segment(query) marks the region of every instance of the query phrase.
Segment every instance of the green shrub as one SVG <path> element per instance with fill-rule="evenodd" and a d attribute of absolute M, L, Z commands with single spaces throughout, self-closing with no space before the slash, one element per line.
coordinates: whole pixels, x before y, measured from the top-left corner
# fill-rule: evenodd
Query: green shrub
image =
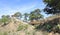
<path fill-rule="evenodd" d="M 8 33 L 6 32 L 0 32 L 0 35 L 8 35 Z"/>
<path fill-rule="evenodd" d="M 0 23 L 3 23 L 3 25 L 9 24 L 7 23 L 10 22 L 10 18 L 8 16 L 4 16 L 0 19 Z"/>
<path fill-rule="evenodd" d="M 50 25 L 46 25 L 46 29 L 50 29 L 52 27 Z"/>
<path fill-rule="evenodd" d="M 22 25 L 22 24 L 18 26 L 17 31 L 24 30 L 28 28 L 28 25 Z"/>
<path fill-rule="evenodd" d="M 17 30 L 18 31 L 22 30 L 23 28 L 22 24 L 21 26 L 20 24 Z"/>
<path fill-rule="evenodd" d="M 8 33 L 6 32 L 4 32 L 3 35 L 8 35 Z"/>
<path fill-rule="evenodd" d="M 2 31 L 1 33 L 0 31 L 0 35 L 3 35 Z"/>

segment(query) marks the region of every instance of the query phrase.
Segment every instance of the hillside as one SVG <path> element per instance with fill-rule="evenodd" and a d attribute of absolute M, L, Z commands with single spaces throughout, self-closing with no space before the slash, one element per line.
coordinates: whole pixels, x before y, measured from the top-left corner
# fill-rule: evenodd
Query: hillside
<path fill-rule="evenodd" d="M 11 21 L 7 25 L 4 25 L 4 26 L 0 25 L 0 35 L 59 35 L 59 33 L 55 33 L 52 31 L 51 32 L 48 32 L 45 30 L 46 28 L 44 27 L 45 25 L 44 24 L 45 24 L 45 22 L 43 21 L 44 23 L 41 24 L 36 27 L 36 26 L 34 26 L 22 21 L 14 17 L 11 17 Z M 58 20 L 54 17 L 55 19 L 53 19 L 51 20 L 50 18 L 49 19 L 48 18 L 46 20 L 48 19 L 49 21 L 46 22 L 51 23 L 49 21 L 53 22 L 52 21 L 55 21 L 55 19 Z M 46 23 L 46 24 L 48 24 Z M 42 28 L 40 29 L 40 28 Z M 40 21 L 41 21 L 41 20 Z M 52 25 L 52 24 L 51 24 Z M 42 30 L 41 29 L 42 29 Z M 44 29 L 44 30 L 43 30 Z"/>
<path fill-rule="evenodd" d="M 31 33 L 33 33 L 29 31 L 32 31 L 34 28 L 34 26 L 30 25 L 27 23 L 20 20 L 13 17 L 11 18 L 11 22 L 4 26 L 0 26 L 0 35 L 5 35 L 3 33 L 10 35 L 18 35 L 22 34 L 21 35 L 26 34 L 24 32 L 26 32 L 26 31 Z M 23 34 L 22 33 L 23 32 Z"/>

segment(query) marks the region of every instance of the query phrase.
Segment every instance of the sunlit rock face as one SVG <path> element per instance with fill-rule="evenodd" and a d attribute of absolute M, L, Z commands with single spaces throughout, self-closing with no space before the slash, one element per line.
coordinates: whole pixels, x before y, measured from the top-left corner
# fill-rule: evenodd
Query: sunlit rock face
<path fill-rule="evenodd" d="M 34 20 L 30 22 L 30 24 L 35 25 L 35 24 L 39 24 L 50 23 L 55 23 L 60 21 L 60 16 L 58 15 L 54 15 L 52 16 L 51 16 L 47 18 L 40 20 Z"/>

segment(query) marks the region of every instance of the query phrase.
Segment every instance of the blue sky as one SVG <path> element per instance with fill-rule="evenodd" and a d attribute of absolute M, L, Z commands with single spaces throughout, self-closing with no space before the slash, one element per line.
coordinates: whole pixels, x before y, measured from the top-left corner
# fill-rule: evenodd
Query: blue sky
<path fill-rule="evenodd" d="M 0 17 L 3 15 L 11 15 L 15 13 L 16 12 L 21 12 L 22 14 L 26 12 L 28 13 L 32 11 L 33 11 L 33 10 L 38 8 L 42 10 L 45 6 L 42 0 L 0 0 Z M 46 18 L 47 16 L 47 15 L 43 13 L 42 13 Z"/>

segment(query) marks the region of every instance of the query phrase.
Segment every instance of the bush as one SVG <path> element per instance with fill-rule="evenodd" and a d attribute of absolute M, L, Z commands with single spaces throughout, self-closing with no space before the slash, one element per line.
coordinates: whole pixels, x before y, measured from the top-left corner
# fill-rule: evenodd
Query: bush
<path fill-rule="evenodd" d="M 24 30 L 28 28 L 28 25 L 26 25 L 22 24 L 24 25 L 20 24 L 17 29 L 17 31 Z"/>
<path fill-rule="evenodd" d="M 9 24 L 7 23 L 10 21 L 10 17 L 6 16 L 4 16 L 0 19 L 0 23 L 3 23 L 3 25 Z"/>
<path fill-rule="evenodd" d="M 8 33 L 6 32 L 0 32 L 0 35 L 8 35 Z"/>
<path fill-rule="evenodd" d="M 59 24 L 57 26 L 60 30 L 60 24 Z"/>
<path fill-rule="evenodd" d="M 3 35 L 8 35 L 8 33 L 6 32 L 4 32 Z"/>

